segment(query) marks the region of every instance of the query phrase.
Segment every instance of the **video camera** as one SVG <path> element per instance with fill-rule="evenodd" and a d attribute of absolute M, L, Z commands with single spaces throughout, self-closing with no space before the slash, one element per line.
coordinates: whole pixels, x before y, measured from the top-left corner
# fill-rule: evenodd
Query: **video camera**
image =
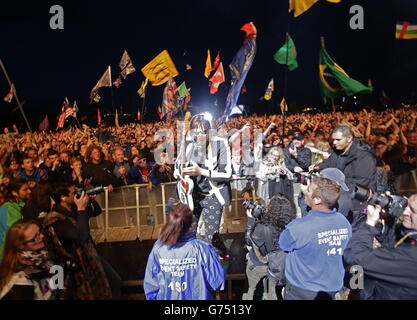
<path fill-rule="evenodd" d="M 76 194 L 76 198 L 78 199 L 80 198 L 83 191 L 88 195 L 95 195 L 105 191 L 103 186 L 98 186 L 87 190 L 84 188 L 76 188 L 75 192 Z"/>
<path fill-rule="evenodd" d="M 390 215 L 395 218 L 400 217 L 408 204 L 408 198 L 396 195 L 390 195 L 390 196 L 382 194 L 374 193 L 371 189 L 358 185 L 357 185 L 353 192 L 353 198 L 361 202 L 365 202 L 374 205 L 379 205 Z"/>
<path fill-rule="evenodd" d="M 252 210 L 252 216 L 256 219 L 260 219 L 260 218 L 265 211 L 265 209 L 263 206 L 256 203 L 253 203 L 249 200 L 245 200 L 244 202 L 243 200 L 242 206 L 246 209 Z"/>

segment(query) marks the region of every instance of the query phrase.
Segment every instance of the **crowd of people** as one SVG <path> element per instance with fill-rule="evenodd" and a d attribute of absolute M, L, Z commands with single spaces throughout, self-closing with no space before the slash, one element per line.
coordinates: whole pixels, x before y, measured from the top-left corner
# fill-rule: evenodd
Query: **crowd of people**
<path fill-rule="evenodd" d="M 351 195 L 357 184 L 378 193 L 396 193 L 394 182 L 398 176 L 416 169 L 417 139 L 416 121 L 417 111 L 411 107 L 396 109 L 306 114 L 302 113 L 287 115 L 237 116 L 217 128 L 202 118 L 192 118 L 191 129 L 197 131 L 187 144 L 197 143 L 201 135 L 208 135 L 208 129 L 216 128 L 216 139 L 210 142 L 204 138 L 202 144 L 219 146 L 216 161 L 196 155 L 192 166 L 178 172 L 179 144 L 183 132 L 177 121 L 111 126 L 103 122 L 97 127 L 72 127 L 57 131 L 19 132 L 15 125 L 12 132 L 6 128 L 0 138 L 0 299 L 108 299 L 120 297 L 120 277 L 107 261 L 98 254 L 90 234 L 88 219 L 101 214 L 101 207 L 84 190 L 98 186 L 107 187 L 110 192 L 117 187 L 134 184 L 146 184 L 149 191 L 164 183 L 178 180 L 181 175 L 193 177 L 195 187 L 193 211 L 181 206 L 173 208 L 148 261 L 144 287 L 148 298 L 197 299 L 211 297 L 204 289 L 201 296 L 190 293 L 193 286 L 179 282 L 184 294 L 167 293 L 173 277 L 158 283 L 161 255 L 167 246 L 177 246 L 185 259 L 191 258 L 190 252 L 217 267 L 201 272 L 193 263 L 186 266 L 195 271 L 195 278 L 210 277 L 200 281 L 200 285 L 210 283 L 209 290 L 224 289 L 224 273 L 220 278 L 219 249 L 211 244 L 219 227 L 222 209 L 230 204 L 230 188 L 240 190 L 245 199 L 249 199 L 250 191 L 254 189 L 267 209 L 261 218 L 249 218 L 250 231 L 247 243 L 249 249 L 247 269 L 249 290 L 243 297 L 252 300 L 257 281 L 270 275 L 271 283 L 282 285 L 285 272 L 285 299 L 314 299 L 324 294 L 332 299 L 347 284 L 343 281 L 347 265 L 360 264 L 375 278 L 379 275 L 358 251 L 359 244 L 355 234 L 370 235 L 371 246 L 366 248 L 369 256 L 376 255 L 372 242 L 383 219 L 379 219 L 380 207 L 364 206 Z M 416 230 L 417 203 L 414 195 L 409 200 L 400 234 Z M 51 277 L 49 270 L 53 264 L 63 266 L 65 290 L 51 291 L 47 285 Z M 278 266 L 281 275 L 279 281 L 272 282 L 274 271 L 268 268 L 267 254 L 279 251 L 284 253 Z M 194 242 L 193 237 L 201 215 L 206 229 L 202 241 Z M 401 284 L 407 288 L 408 298 L 417 298 L 417 285 L 402 279 Z M 373 292 L 365 290 L 368 298 L 384 297 L 374 280 Z M 274 285 L 269 284 L 264 298 L 277 299 Z M 383 224 L 384 234 L 402 224 Z M 334 236 L 337 242 L 329 252 L 327 244 Z M 256 130 L 260 130 L 262 143 L 257 145 Z M 408 258 L 415 263 L 415 247 Z M 393 234 L 391 241 L 379 239 L 380 243 L 395 243 Z M 405 241 L 399 246 L 412 245 Z M 415 239 L 415 232 L 407 238 Z M 343 252 L 349 253 L 345 261 Z M 216 271 L 216 276 L 206 275 Z M 262 238 L 266 233 L 268 240 Z"/>

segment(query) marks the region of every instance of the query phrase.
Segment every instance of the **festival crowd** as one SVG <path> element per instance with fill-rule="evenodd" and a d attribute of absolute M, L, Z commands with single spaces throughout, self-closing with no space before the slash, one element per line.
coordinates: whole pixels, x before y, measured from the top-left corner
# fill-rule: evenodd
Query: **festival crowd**
<path fill-rule="evenodd" d="M 226 139 L 230 148 L 232 178 L 246 178 L 230 182 L 231 188 L 239 190 L 246 200 L 254 187 L 266 210 L 259 216 L 255 217 L 256 210 L 248 210 L 247 271 L 249 290 L 242 298 L 252 300 L 258 281 L 269 278 L 269 285 L 264 284 L 264 299 L 277 299 L 282 294 L 275 288 L 286 287 L 282 292 L 283 299 L 317 299 L 321 292 L 333 299 L 350 288 L 344 279 L 347 266 L 360 265 L 364 268 L 368 288 L 361 291 L 361 298 L 385 298 L 383 291 L 396 291 L 396 283 L 403 289 L 395 297 L 417 299 L 416 275 L 410 276 L 404 268 L 404 275 L 399 283 L 389 278 L 382 286 L 377 280 L 383 270 L 374 271 L 375 263 L 395 270 L 394 263 L 369 262 L 374 256 L 385 261 L 385 255 L 379 254 L 388 242 L 388 228 L 402 233 L 414 229 L 417 224 L 417 204 L 415 196 L 410 197 L 402 222 L 405 227 L 399 231 L 388 220 L 382 224 L 384 237 L 378 237 L 381 207 L 375 206 L 362 207 L 350 197 L 357 184 L 381 194 L 398 194 L 393 183 L 398 176 L 416 170 L 417 140 L 416 120 L 417 109 L 410 107 L 380 111 L 364 109 L 358 112 L 300 113 L 286 115 L 236 116 L 216 129 L 218 136 Z M 115 126 L 101 122 L 98 127 L 72 127 L 58 131 L 26 132 L 5 128 L 0 141 L 0 299 L 120 299 L 121 279 L 115 270 L 97 251 L 89 229 L 89 218 L 101 214 L 101 207 L 85 190 L 99 186 L 108 187 L 109 191 L 124 185 L 146 184 L 149 191 L 166 182 L 176 181 L 174 161 L 178 155 L 177 144 L 181 138 L 178 122 L 173 121 Z M 158 246 L 175 245 L 177 241 L 191 241 L 187 232 L 193 228 L 192 211 L 182 206 L 173 208 L 167 223 L 175 223 L 181 232 L 172 238 L 168 227 L 164 227 Z M 242 154 L 242 140 L 231 134 L 246 126 L 250 129 L 249 151 L 262 153 L 262 161 L 250 174 L 245 169 L 251 168 Z M 144 285 L 147 298 L 173 299 L 182 297 L 164 294 L 148 273 L 155 273 L 155 267 L 148 265 Z M 330 236 L 326 230 L 337 230 L 338 251 L 327 253 L 313 241 L 313 235 L 326 242 Z M 275 257 L 285 264 L 280 280 L 275 281 L 267 257 L 272 251 L 286 254 Z M 60 265 L 64 271 L 63 290 L 53 290 L 49 284 L 52 276 L 50 270 L 53 265 Z M 217 266 L 219 250 L 211 247 L 211 241 L 202 242 L 198 244 L 203 248 L 207 259 Z M 206 279 L 212 291 L 224 288 L 224 280 Z M 261 150 L 256 150 L 254 130 L 263 131 Z M 364 246 L 354 235 L 369 239 L 365 253 L 358 249 Z M 416 250 L 413 246 L 405 259 L 416 262 Z M 317 258 L 321 253 L 331 258 L 327 262 Z M 308 185 L 299 182 L 304 176 L 309 178 Z M 311 178 L 311 172 L 321 173 L 317 178 Z M 153 251 L 150 258 L 154 259 L 159 254 Z M 165 129 L 173 134 L 161 135 Z M 204 299 L 211 297 L 205 290 Z M 180 217 L 185 223 L 175 222 Z M 221 273 L 221 266 L 214 269 Z"/>

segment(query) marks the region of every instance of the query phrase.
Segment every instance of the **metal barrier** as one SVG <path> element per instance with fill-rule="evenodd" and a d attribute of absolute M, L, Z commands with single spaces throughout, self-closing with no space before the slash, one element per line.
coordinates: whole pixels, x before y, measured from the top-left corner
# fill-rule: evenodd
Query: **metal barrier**
<path fill-rule="evenodd" d="M 168 199 L 175 194 L 176 181 L 167 183 L 162 183 L 150 191 L 147 190 L 147 184 L 139 184 L 117 187 L 110 193 L 106 187 L 104 193 L 97 195 L 96 200 L 100 205 L 104 213 L 94 218 L 90 218 L 90 228 L 94 239 L 97 243 L 101 242 L 122 241 L 139 239 L 139 240 L 155 238 L 158 230 L 166 221 L 166 217 L 165 213 Z M 241 204 L 243 200 L 237 190 L 232 190 L 232 194 L 231 205 L 224 208 L 223 212 L 224 222 L 226 226 L 223 231 L 232 233 L 237 232 L 242 232 L 246 224 L 247 218 L 245 210 Z M 154 226 L 147 225 L 147 217 L 150 213 L 154 219 Z M 252 196 L 254 200 L 258 200 L 254 190 Z"/>

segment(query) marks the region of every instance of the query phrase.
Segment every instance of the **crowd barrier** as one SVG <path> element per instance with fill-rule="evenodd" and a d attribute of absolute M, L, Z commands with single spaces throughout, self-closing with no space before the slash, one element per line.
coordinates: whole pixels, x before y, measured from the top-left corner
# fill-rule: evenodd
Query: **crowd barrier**
<path fill-rule="evenodd" d="M 110 193 L 106 187 L 103 193 L 97 195 L 96 200 L 100 205 L 103 211 L 101 215 L 90 219 L 90 230 L 96 243 L 122 241 L 156 239 L 158 230 L 166 221 L 166 208 L 170 197 L 175 197 L 175 192 L 176 182 L 170 182 L 168 183 L 162 183 L 150 191 L 147 190 L 147 184 L 136 184 L 114 188 Z M 240 191 L 232 190 L 232 196 L 231 205 L 224 208 L 223 213 L 222 224 L 220 230 L 221 233 L 232 233 L 243 232 L 247 221 L 246 211 L 242 206 L 243 199 Z M 260 200 L 253 191 L 252 196 L 254 201 Z M 178 200 L 176 197 L 176 204 Z"/>

